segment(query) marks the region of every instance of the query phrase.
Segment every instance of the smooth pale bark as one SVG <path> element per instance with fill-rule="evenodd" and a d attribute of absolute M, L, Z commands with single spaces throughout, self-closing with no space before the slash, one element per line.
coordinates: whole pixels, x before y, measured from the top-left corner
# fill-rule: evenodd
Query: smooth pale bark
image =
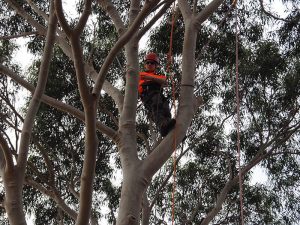
<path fill-rule="evenodd" d="M 16 12 L 18 14 L 29 23 L 36 29 L 39 35 L 43 36 L 45 35 L 47 31 L 46 27 L 43 26 L 39 23 L 24 10 L 20 7 L 16 1 L 12 0 L 6 0 L 7 4 L 13 8 Z M 103 90 L 107 93 L 113 98 L 117 105 L 120 111 L 122 108 L 123 104 L 123 97 L 118 89 L 112 86 L 109 82 L 105 81 L 103 85 Z M 59 35 L 56 36 L 56 42 L 66 55 L 72 60 L 74 60 L 74 58 L 72 54 L 71 46 L 69 44 L 65 39 L 66 34 L 62 34 L 62 31 L 58 31 Z M 85 64 L 85 73 L 91 77 L 94 81 L 97 79 L 97 75 L 98 75 L 94 68 L 90 65 L 86 63 Z"/>
<path fill-rule="evenodd" d="M 23 210 L 22 199 L 22 194 L 23 182 L 21 178 L 20 173 L 14 164 L 11 152 L 6 141 L 0 132 L 0 148 L 1 176 L 3 181 L 5 193 L 4 205 L 10 224 L 17 225 L 22 225 L 26 224 L 25 215 Z"/>
<path fill-rule="evenodd" d="M 141 163 L 137 155 L 136 130 L 135 123 L 137 99 L 138 97 L 137 87 L 138 81 L 138 67 L 139 67 L 137 59 L 138 53 L 138 42 L 131 41 L 125 46 L 127 61 L 128 61 L 127 68 L 125 93 L 124 104 L 119 123 L 119 133 L 120 141 L 118 145 L 121 160 L 123 175 L 123 179 L 119 211 L 117 221 L 117 225 L 139 224 L 139 217 L 142 201 L 142 197 L 147 185 L 147 182 L 142 182 L 142 179 L 140 175 L 141 171 Z"/>
<path fill-rule="evenodd" d="M 76 221 L 76 225 L 83 225 L 88 224 L 91 217 L 92 200 L 93 190 L 93 185 L 95 172 L 98 141 L 96 133 L 96 121 L 98 97 L 89 92 L 90 87 L 87 82 L 84 66 L 83 51 L 80 44 L 80 36 L 85 26 L 91 11 L 91 0 L 86 0 L 83 12 L 76 25 L 73 29 L 68 25 L 62 9 L 62 4 L 60 0 L 55 0 L 55 6 L 59 21 L 63 29 L 66 33 L 71 43 L 72 52 L 76 74 L 77 81 L 80 94 L 84 109 L 85 117 L 85 146 L 83 167 L 81 176 L 79 206 L 79 212 Z"/>
<path fill-rule="evenodd" d="M 23 185 L 24 180 L 28 154 L 31 135 L 32 130 L 35 116 L 38 110 L 41 101 L 41 97 L 44 92 L 47 80 L 49 67 L 51 59 L 52 54 L 52 50 L 55 42 L 55 33 L 57 24 L 57 20 L 53 10 L 53 6 L 51 3 L 50 12 L 50 17 L 49 21 L 47 34 L 46 39 L 46 44 L 44 49 L 44 53 L 40 69 L 38 76 L 38 80 L 37 87 L 30 102 L 29 106 L 24 122 L 21 135 L 20 147 L 19 148 L 17 160 L 17 164 L 14 166 L 9 165 L 6 159 L 6 166 L 3 177 L 5 192 L 5 201 L 4 203 L 8 218 L 11 225 L 17 225 L 26 224 L 25 215 L 23 211 L 22 193 Z M 3 140 L 1 149 L 3 150 Z"/>
<path fill-rule="evenodd" d="M 80 198 L 79 211 L 78 216 L 76 222 L 77 225 L 83 225 L 88 224 L 91 214 L 92 199 L 93 191 L 93 184 L 95 172 L 98 141 L 96 134 L 96 105 L 92 101 L 90 109 L 85 107 L 86 122 L 85 141 L 84 163 L 81 176 L 80 191 Z"/>
<path fill-rule="evenodd" d="M 146 1 L 144 8 L 140 12 L 140 1 L 136 0 L 132 0 L 131 5 L 129 27 L 127 31 L 114 10 L 110 7 L 106 8 L 110 11 L 120 35 L 123 34 L 112 50 L 100 71 L 98 75 L 95 75 L 95 71 L 83 62 L 82 52 L 79 42 L 79 36 L 83 28 L 87 18 L 88 13 L 84 10 L 84 15 L 74 30 L 70 28 L 62 15 L 62 9 L 58 8 L 61 24 L 72 45 L 71 49 L 67 42 L 62 38 L 58 36 L 57 41 L 65 53 L 74 61 L 80 92 L 85 110 L 86 132 L 86 141 L 84 166 L 81 179 L 80 207 L 77 224 L 87 224 L 90 217 L 92 190 L 92 185 L 94 177 L 94 171 L 96 155 L 97 140 L 96 135 L 96 104 L 104 80 L 108 69 L 116 55 L 121 49 L 125 45 L 127 63 L 126 84 L 124 101 L 120 98 L 119 94 L 112 94 L 121 112 L 119 123 L 118 137 L 114 138 L 117 142 L 122 165 L 123 179 L 120 204 L 117 225 L 139 224 L 141 208 L 142 208 L 143 197 L 152 177 L 168 159 L 174 150 L 174 135 L 176 135 L 177 145 L 181 142 L 190 124 L 199 103 L 190 100 L 193 99 L 195 66 L 195 51 L 197 32 L 199 26 L 216 8 L 221 1 L 215 0 L 197 16 L 193 15 L 187 2 L 182 0 L 178 2 L 184 18 L 185 30 L 183 52 L 181 89 L 176 127 L 154 150 L 143 162 L 139 160 L 137 154 L 136 131 L 135 126 L 137 98 L 138 70 L 138 41 L 145 29 L 139 33 L 135 34 L 139 27 L 151 10 L 159 1 Z M 89 93 L 89 88 L 86 84 L 85 73 L 89 74 L 96 82 L 93 94 Z M 37 30 L 43 33 L 45 29 L 38 24 L 33 23 Z M 107 7 L 110 1 L 99 1 L 101 4 Z M 20 14 L 25 15 L 27 14 L 19 8 L 15 6 Z M 166 4 L 172 3 L 168 0 Z"/>
<path fill-rule="evenodd" d="M 190 100 L 195 98 L 194 97 L 193 93 L 194 89 L 195 61 L 195 55 L 197 32 L 197 26 L 205 16 L 207 18 L 208 13 L 204 13 L 203 16 L 194 17 L 187 5 L 187 1 L 180 1 L 183 3 L 178 5 L 184 13 L 185 33 L 183 47 L 182 76 L 180 97 L 179 102 L 178 115 L 176 119 L 176 127 L 157 147 L 143 162 L 143 165 L 140 174 L 145 183 L 149 182 L 153 176 L 169 158 L 176 147 L 182 140 L 188 128 L 196 110 L 194 102 Z M 215 1 L 207 6 L 206 10 L 211 12 L 213 12 L 212 8 L 216 9 L 222 1 Z M 176 135 L 177 143 L 173 146 L 174 135 Z"/>
<path fill-rule="evenodd" d="M 126 169 L 126 174 L 123 175 L 123 182 L 122 186 L 120 206 L 118 214 L 117 225 L 135 225 L 140 223 L 140 214 L 142 203 L 143 198 L 143 194 L 145 191 L 150 181 L 141 177 L 141 167 L 138 165 L 133 165 L 129 167 L 131 168 Z"/>
<path fill-rule="evenodd" d="M 18 168 L 13 168 L 15 169 L 7 171 L 4 173 L 3 180 L 5 192 L 4 206 L 9 220 L 10 225 L 24 225 L 26 224 L 25 215 L 23 209 L 23 201 L 22 194 L 23 186 L 22 173 L 21 171 L 20 173 Z"/>
<path fill-rule="evenodd" d="M 144 193 L 150 181 L 150 177 L 145 177 L 144 175 L 142 163 L 138 158 L 137 153 L 136 130 L 136 123 L 135 125 L 137 100 L 138 96 L 137 87 L 139 78 L 138 74 L 139 70 L 138 57 L 138 39 L 134 36 L 125 46 L 125 50 L 127 62 L 126 82 L 124 102 L 122 111 L 119 122 L 119 142 L 118 147 L 120 155 L 123 174 L 123 179 L 120 203 L 117 221 L 117 225 L 132 225 L 139 224 L 142 202 Z M 131 4 L 129 17 L 130 19 L 129 24 L 133 27 L 131 30 L 135 28 L 140 21 L 138 18 L 144 16 L 145 10 L 140 14 L 138 13 L 140 8 L 140 1 L 132 1 Z"/>
<path fill-rule="evenodd" d="M 142 205 L 142 218 L 141 225 L 149 225 L 150 223 L 151 210 L 149 201 L 147 195 L 146 190 L 144 193 Z"/>
<path fill-rule="evenodd" d="M 181 88 L 181 95 L 179 105 L 177 121 L 175 129 L 168 135 L 144 161 L 140 162 L 137 157 L 137 153 L 135 135 L 135 115 L 137 96 L 137 44 L 132 39 L 126 46 L 126 56 L 128 63 L 125 94 L 124 105 L 120 120 L 120 128 L 119 133 L 120 137 L 119 150 L 122 164 L 123 178 L 121 197 L 117 225 L 139 224 L 139 217 L 141 210 L 143 196 L 152 177 L 167 160 L 175 149 L 173 145 L 174 135 L 177 135 L 177 146 L 183 138 L 195 113 L 195 103 L 189 99 L 194 99 L 193 90 L 194 92 L 195 54 L 197 31 L 195 24 L 191 17 L 186 17 L 185 22 L 185 32 L 182 69 L 183 69 Z M 132 4 L 132 13 L 129 17 L 134 20 L 134 14 L 139 6 Z"/>
<path fill-rule="evenodd" d="M 23 175 L 22 177 L 24 180 L 26 164 L 28 152 L 30 139 L 33 125 L 35 116 L 39 108 L 40 102 L 46 86 L 48 76 L 48 72 L 52 55 L 52 51 L 55 41 L 55 34 L 57 23 L 57 19 L 55 13 L 54 15 L 53 6 L 51 6 L 50 14 L 49 27 L 47 34 L 46 43 L 39 73 L 37 86 L 34 93 L 29 105 L 28 111 L 25 118 L 22 130 L 20 145 L 18 158 L 17 160 L 17 164 L 21 171 L 23 171 Z"/>

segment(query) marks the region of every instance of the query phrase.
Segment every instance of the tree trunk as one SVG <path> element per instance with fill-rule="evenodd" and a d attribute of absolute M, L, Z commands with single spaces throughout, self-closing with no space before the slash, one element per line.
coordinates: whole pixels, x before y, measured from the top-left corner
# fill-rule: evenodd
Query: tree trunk
<path fill-rule="evenodd" d="M 123 179 L 119 211 L 117 221 L 117 225 L 134 225 L 139 224 L 143 195 L 149 182 L 143 178 L 142 162 L 138 158 L 137 153 L 136 130 L 136 110 L 138 95 L 139 65 L 138 60 L 138 40 L 131 38 L 133 39 L 126 44 L 125 49 L 127 64 L 126 82 L 123 108 L 120 116 L 119 125 L 119 142 L 118 147 L 120 155 L 123 174 Z M 132 6 L 131 13 L 135 13 L 135 9 L 139 6 L 134 4 Z M 132 14 L 131 22 L 134 19 L 134 15 Z"/>
<path fill-rule="evenodd" d="M 142 170 L 140 166 L 132 166 L 128 171 L 123 177 L 123 181 L 121 193 L 121 198 L 119 211 L 118 216 L 117 225 L 138 225 L 140 220 L 140 215 L 142 204 L 143 196 L 146 189 L 148 185 L 148 180 L 144 178 L 140 175 Z"/>
<path fill-rule="evenodd" d="M 150 215 L 151 211 L 149 201 L 147 197 L 146 190 L 144 193 L 142 205 L 142 225 L 149 225 L 150 223 Z"/>
<path fill-rule="evenodd" d="M 80 193 L 80 198 L 79 211 L 78 216 L 76 221 L 76 225 L 87 224 L 90 218 L 91 213 L 92 199 L 93 189 L 93 185 L 95 173 L 96 162 L 98 141 L 96 133 L 96 103 L 90 101 L 90 107 L 85 106 L 86 129 L 85 134 L 85 145 L 84 160 L 82 172 L 81 176 Z"/>
<path fill-rule="evenodd" d="M 5 192 L 5 198 L 4 202 L 6 213 L 7 213 L 10 225 L 26 225 L 26 221 L 25 216 L 23 209 L 22 194 L 22 185 L 23 183 L 21 177 L 15 168 L 13 171 L 5 171 L 4 174 L 3 180 Z"/>

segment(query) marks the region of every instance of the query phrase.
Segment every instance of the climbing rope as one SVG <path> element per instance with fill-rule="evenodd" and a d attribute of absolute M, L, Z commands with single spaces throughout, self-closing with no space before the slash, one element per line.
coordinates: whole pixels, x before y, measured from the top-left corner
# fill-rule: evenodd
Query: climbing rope
<path fill-rule="evenodd" d="M 235 61 L 236 67 L 236 88 L 235 86 L 236 92 L 236 102 L 237 108 L 236 106 L 237 119 L 236 123 L 237 137 L 237 152 L 239 176 L 239 190 L 240 210 L 240 214 L 241 224 L 244 225 L 243 202 L 243 182 L 241 170 L 241 159 L 240 138 L 240 106 L 239 85 L 239 70 L 238 72 L 239 66 L 238 67 L 239 61 L 239 57 L 238 53 L 239 43 L 238 19 L 238 10 L 236 7 L 235 12 L 235 47 L 236 59 L 235 57 L 236 63 Z M 235 6 L 236 6 L 237 0 L 236 0 L 231 4 Z"/>
<path fill-rule="evenodd" d="M 243 204 L 243 183 L 241 169 L 241 161 L 240 138 L 240 108 L 239 85 L 239 76 L 238 65 L 239 61 L 238 50 L 239 46 L 238 35 L 238 11 L 236 6 L 237 4 L 237 0 L 233 0 L 230 9 L 225 16 L 219 25 L 220 27 L 224 23 L 228 16 L 230 11 L 235 7 L 235 23 L 236 35 L 235 39 L 236 63 L 235 61 L 236 67 L 236 93 L 237 115 L 237 120 L 236 124 L 237 136 L 238 166 L 239 172 L 239 186 L 240 192 L 239 196 L 240 200 L 241 220 L 241 224 L 244 225 Z M 167 57 L 167 67 L 166 71 L 170 75 L 172 86 L 172 107 L 174 110 L 176 119 L 176 115 L 175 92 L 176 92 L 175 87 L 175 83 L 173 74 L 171 74 L 171 68 L 173 61 L 173 55 L 172 51 L 173 47 L 173 36 L 175 21 L 175 3 L 174 1 L 173 9 L 171 25 L 170 37 L 169 50 Z M 176 141 L 177 136 L 176 129 L 174 129 L 174 133 L 173 146 L 174 150 L 173 159 L 173 179 L 172 202 L 172 225 L 174 225 L 175 221 L 175 204 L 176 182 L 176 163 L 177 159 L 176 150 Z M 200 55 L 202 55 L 207 48 L 210 41 L 203 47 Z"/>

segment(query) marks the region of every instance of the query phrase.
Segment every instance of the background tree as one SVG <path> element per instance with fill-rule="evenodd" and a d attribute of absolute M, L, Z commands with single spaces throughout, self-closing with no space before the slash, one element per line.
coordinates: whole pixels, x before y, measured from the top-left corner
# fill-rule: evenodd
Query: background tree
<path fill-rule="evenodd" d="M 59 1 L 55 1 L 59 21 L 51 63 L 47 66 L 49 77 L 45 91 L 41 98 L 43 102 L 35 119 L 30 144 L 15 145 L 8 130 L 13 129 L 18 138 L 21 133 L 21 126 L 30 111 L 30 102 L 22 114 L 16 112 L 12 99 L 11 87 L 7 85 L 8 76 L 33 93 L 41 78 L 44 58 L 50 59 L 49 51 L 44 49 L 49 43 L 44 37 L 49 26 L 48 14 L 54 16 L 47 1 L 19 1 L 2 1 L 1 44 L 1 99 L 3 103 L 1 109 L 1 170 L 5 192 L 5 201 L 18 200 L 21 217 L 9 213 L 9 206 L 5 206 L 11 224 L 26 223 L 22 211 L 36 214 L 36 224 L 59 223 L 95 224 L 102 218 L 113 224 L 170 224 L 173 212 L 171 201 L 173 164 L 168 160 L 173 150 L 174 136 L 178 146 L 186 135 L 185 141 L 177 151 L 176 182 L 174 219 L 178 224 L 238 223 L 240 208 L 238 196 L 238 167 L 236 162 L 235 77 L 235 44 L 238 43 L 240 90 L 242 167 L 244 199 L 243 210 L 246 224 L 292 224 L 299 220 L 299 155 L 298 147 L 299 141 L 299 53 L 298 49 L 299 11 L 295 1 L 284 1 L 290 8 L 287 18 L 281 18 L 271 12 L 263 1 L 238 3 L 238 42 L 236 42 L 234 8 L 228 1 L 196 2 L 180 1 L 174 12 L 171 6 L 173 1 L 127 1 L 122 3 L 113 1 L 83 2 L 78 3 L 79 18 L 65 18 Z M 137 89 L 139 62 L 139 39 L 151 28 L 148 50 L 154 50 L 161 56 L 163 63 L 167 63 L 163 56 L 169 51 L 170 18 L 173 14 L 175 21 L 172 73 L 178 94 L 176 115 L 177 123 L 175 130 L 162 140 L 137 103 Z M 10 61 L 13 49 L 12 38 L 31 35 L 27 48 L 37 56 L 24 79 Z M 252 184 L 250 171 L 257 164 L 264 168 L 270 179 L 268 185 Z M 23 189 L 19 188 L 16 196 L 8 195 L 12 191 L 6 178 L 17 180 Z M 4 172 L 10 167 L 25 176 L 24 181 Z M 13 156 L 27 166 L 26 174 L 23 167 L 14 166 Z M 201 102 L 196 96 L 202 96 L 204 104 L 200 111 L 196 110 Z M 121 182 L 114 181 L 120 170 L 123 177 Z M 29 155 L 20 159 L 27 145 Z M 151 27 L 162 16 L 160 26 Z M 269 30 L 270 25 L 277 25 L 275 30 Z"/>

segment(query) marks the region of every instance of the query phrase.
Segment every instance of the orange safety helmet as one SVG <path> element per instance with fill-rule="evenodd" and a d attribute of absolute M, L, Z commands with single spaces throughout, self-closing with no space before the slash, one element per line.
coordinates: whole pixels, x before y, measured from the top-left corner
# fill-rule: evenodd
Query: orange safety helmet
<path fill-rule="evenodd" d="M 152 52 L 151 52 L 146 55 L 144 60 L 146 61 L 148 60 L 155 61 L 158 65 L 159 63 L 159 57 L 157 56 L 158 55 Z"/>

